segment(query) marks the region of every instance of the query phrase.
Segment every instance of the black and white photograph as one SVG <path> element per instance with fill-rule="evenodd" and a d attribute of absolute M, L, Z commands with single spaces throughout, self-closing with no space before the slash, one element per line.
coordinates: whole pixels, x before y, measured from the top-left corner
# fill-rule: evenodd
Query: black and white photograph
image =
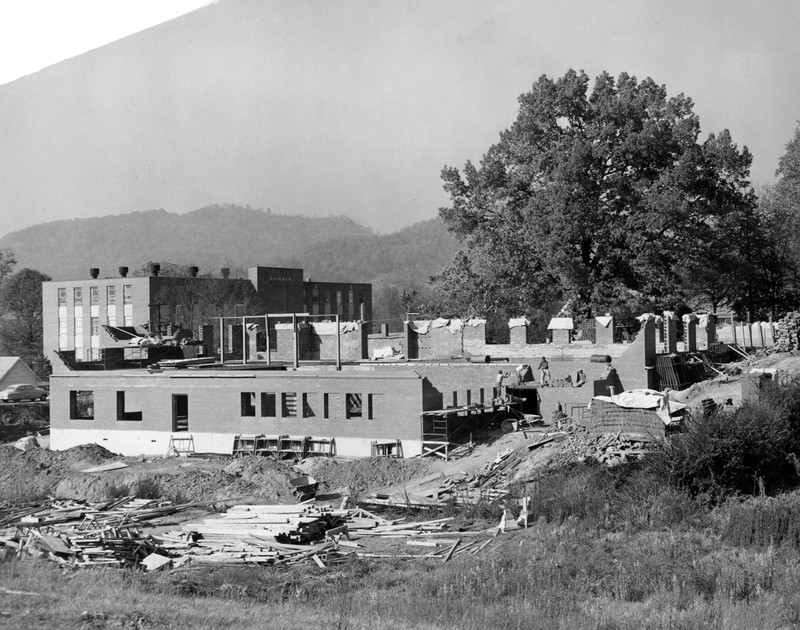
<path fill-rule="evenodd" d="M 800 62 L 800 4 L 787 0 L 32 0 L 0 3 L 0 628 L 88 629 L 585 630 L 786 630 L 800 627 Z"/>

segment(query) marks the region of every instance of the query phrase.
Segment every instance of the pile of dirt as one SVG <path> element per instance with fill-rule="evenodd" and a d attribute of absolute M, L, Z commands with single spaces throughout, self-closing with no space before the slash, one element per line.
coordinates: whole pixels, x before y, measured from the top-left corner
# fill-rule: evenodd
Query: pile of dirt
<path fill-rule="evenodd" d="M 399 459 L 388 457 L 375 457 L 351 461 L 345 461 L 334 458 L 313 458 L 304 460 L 296 467 L 317 479 L 326 490 L 344 489 L 349 495 L 357 495 L 367 491 L 403 484 L 416 477 L 425 475 L 432 470 L 432 462 L 424 459 Z"/>
<path fill-rule="evenodd" d="M 295 502 L 287 479 L 297 475 L 287 464 L 262 458 L 245 458 L 232 461 L 215 459 L 165 459 L 123 458 L 96 444 L 88 444 L 61 451 L 36 448 L 23 452 L 9 445 L 0 445 L 0 501 L 36 500 L 45 497 L 74 498 L 92 501 L 103 501 L 114 497 L 127 495 L 169 499 L 179 503 L 231 499 L 269 503 Z M 128 467 L 103 472 L 85 473 L 81 470 L 111 461 L 123 461 Z"/>

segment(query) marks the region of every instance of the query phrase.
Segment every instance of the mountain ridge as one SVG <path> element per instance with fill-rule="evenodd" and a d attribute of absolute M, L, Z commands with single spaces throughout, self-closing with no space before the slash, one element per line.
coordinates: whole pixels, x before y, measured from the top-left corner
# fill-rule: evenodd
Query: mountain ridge
<path fill-rule="evenodd" d="M 89 268 L 98 267 L 102 275 L 114 274 L 119 266 L 128 266 L 132 272 L 151 260 L 200 267 L 200 273 L 219 275 L 220 267 L 279 266 L 303 268 L 307 277 L 325 281 L 369 282 L 399 286 L 420 286 L 449 262 L 457 248 L 457 243 L 439 218 L 419 222 L 390 234 L 379 234 L 346 216 L 315 217 L 277 214 L 270 211 L 232 204 L 214 204 L 183 214 L 157 209 L 100 217 L 66 219 L 35 225 L 7 234 L 0 239 L 0 249 L 13 249 L 17 259 L 17 270 L 27 267 L 39 270 L 58 280 L 87 277 Z"/>

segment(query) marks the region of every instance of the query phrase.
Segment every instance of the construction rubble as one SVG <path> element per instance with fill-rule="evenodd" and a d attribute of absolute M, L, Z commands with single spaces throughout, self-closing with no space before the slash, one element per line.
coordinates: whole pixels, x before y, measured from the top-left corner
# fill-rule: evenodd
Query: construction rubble
<path fill-rule="evenodd" d="M 307 502 L 293 505 L 234 505 L 225 512 L 181 525 L 179 529 L 145 532 L 155 519 L 202 506 L 197 503 L 179 505 L 127 497 L 102 504 L 52 500 L 42 505 L 0 506 L 0 557 L 24 559 L 37 558 L 50 560 L 66 568 L 101 566 L 118 568 L 140 567 L 147 571 L 233 565 L 290 566 L 311 562 L 322 568 L 354 558 L 396 558 L 446 561 L 460 553 L 477 553 L 492 541 L 492 532 L 452 532 L 448 530 L 450 517 L 406 524 L 405 519 L 388 520 L 359 508 L 346 509 L 344 498 L 338 507 L 324 503 Z M 404 552 L 397 552 L 397 541 L 404 543 Z"/>

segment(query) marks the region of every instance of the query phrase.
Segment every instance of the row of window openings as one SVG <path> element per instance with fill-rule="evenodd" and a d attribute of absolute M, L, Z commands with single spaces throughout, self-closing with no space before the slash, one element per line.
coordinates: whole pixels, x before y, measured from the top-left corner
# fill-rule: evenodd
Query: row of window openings
<path fill-rule="evenodd" d="M 68 335 L 68 324 L 67 320 L 63 318 L 59 318 L 58 323 L 59 336 L 62 341 L 61 348 L 65 347 L 66 339 Z M 90 317 L 90 336 L 98 336 L 100 333 L 100 317 Z M 78 338 L 83 336 L 83 317 L 76 317 L 74 320 L 74 336 Z M 108 322 L 110 326 L 116 326 L 116 319 L 115 314 L 110 313 L 108 317 Z M 124 325 L 128 326 L 132 325 L 132 315 L 124 315 Z"/>
<path fill-rule="evenodd" d="M 354 316 L 358 315 L 354 299 L 354 292 L 352 289 L 348 291 L 347 297 L 346 308 L 343 299 L 343 293 L 340 289 L 335 292 L 336 308 L 336 313 L 340 315 L 350 315 Z M 311 294 L 312 314 L 320 314 L 319 297 L 319 288 L 313 287 Z M 333 314 L 331 300 L 331 290 L 324 290 L 324 310 L 322 314 Z M 364 300 L 363 290 L 360 294 L 360 303 L 363 304 Z M 304 304 L 304 310 L 308 311 L 307 300 Z M 306 300 L 308 295 L 306 291 Z"/>
<path fill-rule="evenodd" d="M 89 286 L 89 302 L 91 306 L 99 305 L 99 286 Z M 73 287 L 73 306 L 83 306 L 83 287 Z M 106 304 L 110 306 L 117 303 L 115 286 L 106 286 Z M 123 285 L 123 304 L 132 304 L 132 285 Z M 58 307 L 67 306 L 67 288 L 58 288 Z"/>
<path fill-rule="evenodd" d="M 296 417 L 311 418 L 318 417 L 321 413 L 323 418 L 327 419 L 331 417 L 334 412 L 333 407 L 335 394 L 323 393 L 320 407 L 319 394 L 307 393 L 301 393 L 299 397 L 296 392 L 283 392 L 279 394 L 268 392 L 260 392 L 260 417 Z M 377 394 L 366 394 L 366 402 L 363 395 L 359 393 L 345 393 L 344 398 L 344 418 L 360 418 L 375 419 L 375 405 Z M 257 397 L 256 392 L 241 392 L 241 417 L 255 417 L 257 413 L 256 405 Z M 278 403 L 280 399 L 280 415 L 278 415 Z"/>
<path fill-rule="evenodd" d="M 359 393 L 345 393 L 344 398 L 346 418 L 361 418 L 374 419 L 377 394 L 366 394 L 366 408 L 365 408 L 363 395 Z M 72 390 L 70 394 L 70 419 L 94 419 L 94 392 L 87 390 Z M 316 418 L 321 410 L 323 418 L 327 419 L 331 417 L 333 398 L 336 394 L 322 393 L 322 409 L 317 409 L 318 395 L 314 394 L 302 393 L 300 397 L 301 405 L 301 418 Z M 125 391 L 116 391 L 116 409 L 117 421 L 142 421 L 142 411 L 127 410 Z M 294 392 L 284 392 L 280 394 L 281 412 L 280 417 L 298 417 L 298 395 Z M 278 393 L 261 392 L 260 397 L 261 417 L 278 417 L 277 412 Z M 256 392 L 241 392 L 241 417 L 256 417 Z"/>

